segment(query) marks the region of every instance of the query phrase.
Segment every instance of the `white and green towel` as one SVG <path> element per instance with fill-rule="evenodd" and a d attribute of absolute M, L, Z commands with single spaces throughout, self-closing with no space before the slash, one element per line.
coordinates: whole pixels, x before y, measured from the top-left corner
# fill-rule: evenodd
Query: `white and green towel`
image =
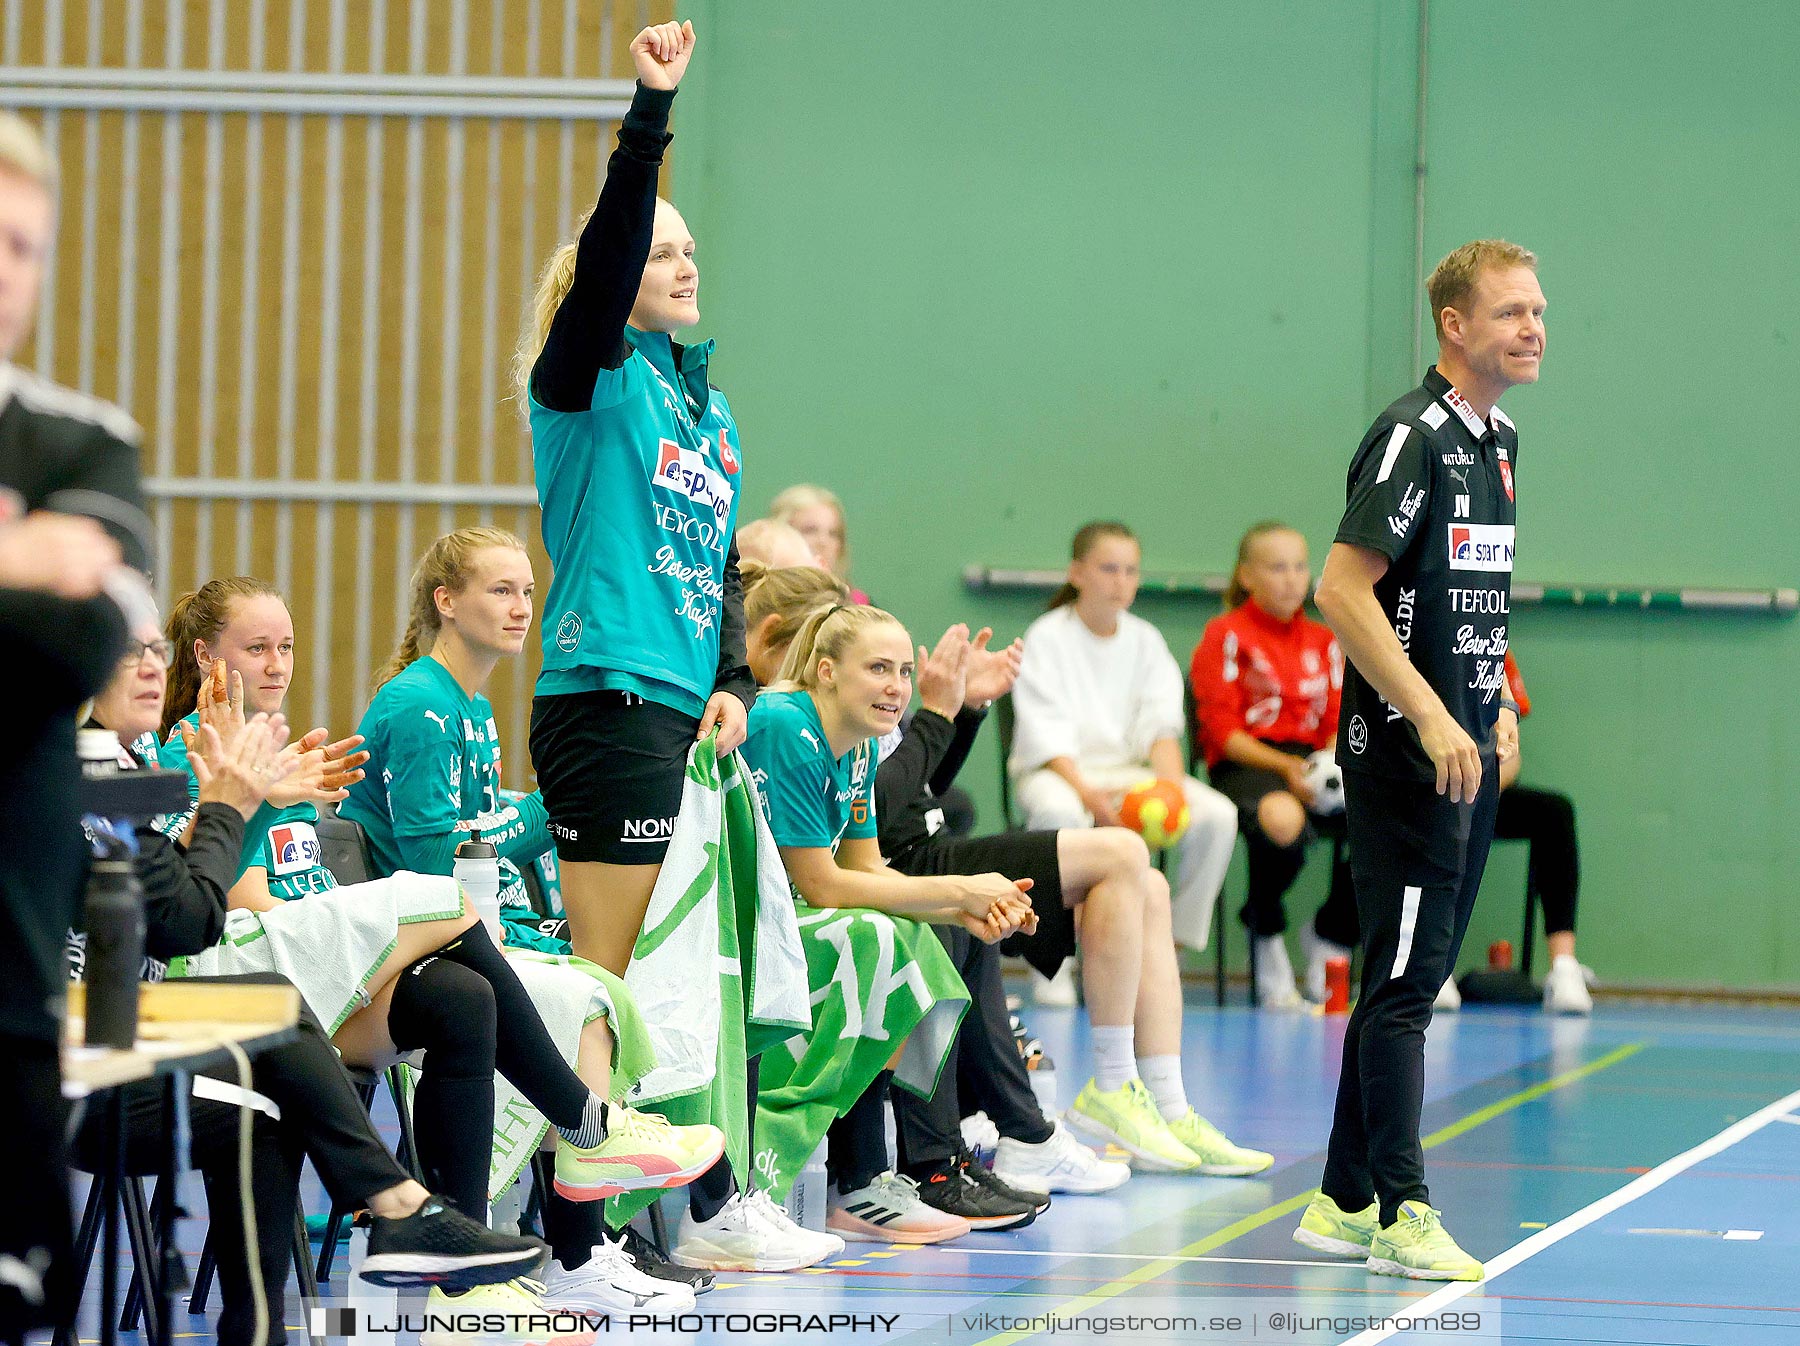
<path fill-rule="evenodd" d="M 625 979 L 650 1037 L 656 1064 L 633 1088 L 625 1101 L 681 1124 L 711 1123 L 725 1131 L 728 1157 L 736 1174 L 748 1173 L 748 1116 L 743 1089 L 745 1060 L 810 1027 L 805 957 L 785 871 L 741 757 L 719 764 L 711 736 L 690 752 L 680 812 Z M 615 1225 L 656 1198 L 653 1191 L 610 1199 L 609 1222 Z"/>
<path fill-rule="evenodd" d="M 935 933 L 921 922 L 862 908 L 823 910 L 799 904 L 798 918 L 807 960 L 814 1027 L 763 1055 L 755 1126 L 757 1183 L 781 1201 L 834 1120 L 847 1112 L 897 1052 L 893 1082 L 924 1098 L 933 1092 L 960 1021 L 969 1004 L 968 992 Z"/>

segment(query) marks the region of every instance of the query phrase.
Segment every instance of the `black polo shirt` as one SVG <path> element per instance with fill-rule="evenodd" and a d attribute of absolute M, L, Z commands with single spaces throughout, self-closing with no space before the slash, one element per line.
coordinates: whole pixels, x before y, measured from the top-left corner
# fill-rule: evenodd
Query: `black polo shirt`
<path fill-rule="evenodd" d="M 1361 441 L 1348 475 L 1346 509 L 1335 540 L 1379 551 L 1391 564 L 1374 590 L 1411 661 L 1484 753 L 1490 753 L 1503 690 L 1515 524 L 1514 485 L 1518 437 L 1513 423 L 1496 406 L 1487 424 L 1433 365 L 1422 384 L 1383 410 Z M 1337 757 L 1344 769 L 1423 781 L 1435 780 L 1436 771 L 1413 726 L 1350 664 L 1345 671 Z"/>

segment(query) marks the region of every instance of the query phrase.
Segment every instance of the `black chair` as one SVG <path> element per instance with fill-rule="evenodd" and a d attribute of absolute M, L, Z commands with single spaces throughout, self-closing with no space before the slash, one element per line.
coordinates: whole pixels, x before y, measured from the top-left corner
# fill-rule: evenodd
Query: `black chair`
<path fill-rule="evenodd" d="M 315 831 L 321 850 L 323 863 L 341 887 L 368 882 L 376 877 L 367 837 L 360 825 L 353 820 L 340 816 L 333 810 L 320 813 Z"/>

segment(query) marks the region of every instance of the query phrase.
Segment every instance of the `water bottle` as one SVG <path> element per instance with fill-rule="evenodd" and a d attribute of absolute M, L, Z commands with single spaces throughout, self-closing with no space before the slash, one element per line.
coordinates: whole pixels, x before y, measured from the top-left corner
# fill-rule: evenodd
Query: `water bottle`
<path fill-rule="evenodd" d="M 474 911 L 485 925 L 496 948 L 503 947 L 503 932 L 500 916 L 499 894 L 501 883 L 497 850 L 491 843 L 481 840 L 478 832 L 471 832 L 469 839 L 460 843 L 455 850 L 453 873 Z"/>
<path fill-rule="evenodd" d="M 827 1192 L 826 1145 L 822 1142 L 810 1156 L 794 1183 L 785 1204 L 788 1215 L 798 1225 L 817 1232 L 825 1232 Z"/>
<path fill-rule="evenodd" d="M 124 838 L 109 830 L 95 838 L 100 855 L 91 862 L 85 900 L 86 955 L 85 960 L 86 1005 L 85 1044 L 129 1051 L 135 1043 L 146 930 L 144 906 L 127 827 Z M 91 780 L 118 775 L 120 747 L 117 735 L 110 730 L 88 729 L 78 732 L 77 749 L 84 778 Z"/>

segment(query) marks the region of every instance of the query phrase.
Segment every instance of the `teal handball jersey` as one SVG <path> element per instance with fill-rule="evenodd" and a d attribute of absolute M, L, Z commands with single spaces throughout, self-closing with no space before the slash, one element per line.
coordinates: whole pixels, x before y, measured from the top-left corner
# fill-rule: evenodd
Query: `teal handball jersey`
<path fill-rule="evenodd" d="M 264 803 L 247 822 L 244 845 L 235 879 L 254 866 L 265 870 L 270 894 L 280 900 L 291 900 L 337 887 L 335 878 L 325 866 L 317 834 L 318 811 L 310 802 L 280 809 Z M 197 711 L 175 727 L 157 753 L 160 767 L 188 773 L 190 800 L 198 801 L 198 784 L 191 769 L 180 725 L 198 726 Z M 160 831 L 179 838 L 192 814 L 192 808 L 184 815 L 173 815 L 157 824 Z"/>
<path fill-rule="evenodd" d="M 713 691 L 718 670 L 726 558 L 735 527 L 741 464 L 736 425 L 725 396 L 706 382 L 711 341 L 676 352 L 667 335 L 625 330 L 630 353 L 618 370 L 600 369 L 588 410 L 568 413 L 529 403 L 534 469 L 542 512 L 542 536 L 554 570 L 542 622 L 543 665 L 536 691 L 545 695 L 609 688 L 631 691 L 698 717 Z"/>
<path fill-rule="evenodd" d="M 340 815 L 358 822 L 367 836 L 376 873 L 381 877 L 401 871 L 451 875 L 456 845 L 476 830 L 501 853 L 502 903 L 523 906 L 527 903 L 517 867 L 552 848 L 542 797 L 502 795 L 502 752 L 491 704 L 483 694 L 468 695 L 442 663 L 426 655 L 381 686 L 358 727 L 370 756 L 363 776 L 339 807 Z"/>
<path fill-rule="evenodd" d="M 841 757 L 833 757 L 811 695 L 804 691 L 761 692 L 750 711 L 747 738 L 742 750 L 762 797 L 772 833 L 779 846 L 834 848 L 842 838 L 873 838 L 878 834 L 874 797 L 875 753 L 873 741 L 862 741 Z"/>

